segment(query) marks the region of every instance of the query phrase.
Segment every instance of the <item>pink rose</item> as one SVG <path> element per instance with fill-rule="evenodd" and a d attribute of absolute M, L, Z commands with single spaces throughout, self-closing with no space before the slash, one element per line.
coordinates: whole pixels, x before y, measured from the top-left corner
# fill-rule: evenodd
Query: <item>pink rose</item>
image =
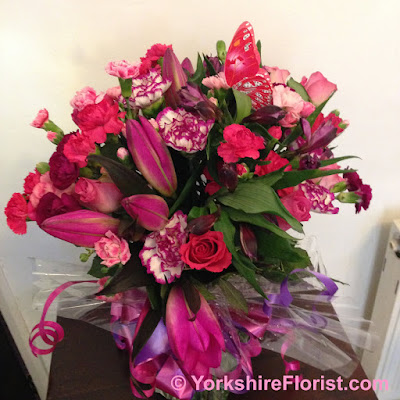
<path fill-rule="evenodd" d="M 83 110 L 87 105 L 96 104 L 103 100 L 104 96 L 104 93 L 97 95 L 96 91 L 92 88 L 88 86 L 86 87 L 85 87 L 79 91 L 77 91 L 75 95 L 70 102 L 70 104 L 73 108 L 78 110 L 79 111 Z"/>
<path fill-rule="evenodd" d="M 64 144 L 63 148 L 63 152 L 66 157 L 70 162 L 75 163 L 81 168 L 85 167 L 87 164 L 87 156 L 92 153 L 96 152 L 96 146 L 90 137 L 81 133 L 77 132 Z"/>
<path fill-rule="evenodd" d="M 106 65 L 105 69 L 108 74 L 122 79 L 130 79 L 139 76 L 140 63 L 131 64 L 124 60 L 118 61 L 110 62 Z"/>
<path fill-rule="evenodd" d="M 271 83 L 274 83 L 285 84 L 287 80 L 290 75 L 290 73 L 288 70 L 280 69 L 277 67 L 271 67 L 265 66 L 264 68 L 266 69 L 269 74 L 271 79 Z"/>
<path fill-rule="evenodd" d="M 299 221 L 308 221 L 311 217 L 310 213 L 311 207 L 311 201 L 306 198 L 302 190 L 297 190 L 282 198 L 281 199 L 283 204 L 293 217 L 294 217 Z M 279 217 L 278 218 L 278 223 L 280 228 L 284 230 L 289 230 L 290 226 L 286 221 Z"/>
<path fill-rule="evenodd" d="M 128 243 L 125 239 L 121 239 L 109 230 L 103 238 L 102 238 L 93 245 L 97 254 L 102 260 L 101 264 L 110 267 L 119 263 L 126 264 L 129 260 L 131 256 Z"/>
<path fill-rule="evenodd" d="M 50 192 L 56 194 L 59 198 L 64 193 L 69 194 L 73 194 L 75 184 L 73 184 L 64 190 L 60 190 L 56 188 L 50 178 L 50 172 L 46 172 L 45 174 L 41 175 L 39 182 L 35 186 L 32 191 L 32 193 L 29 198 L 29 202 L 35 210 L 38 205 L 40 200 L 45 194 Z"/>
<path fill-rule="evenodd" d="M 318 178 L 312 179 L 313 182 L 322 186 L 329 190 L 331 190 L 336 184 L 340 182 L 345 181 L 346 180 L 339 175 L 340 174 L 334 174 L 336 175 L 331 175 L 320 178 Z M 340 166 L 336 163 L 323 167 L 321 167 L 320 170 L 327 170 L 340 169 Z"/>
<path fill-rule="evenodd" d="M 101 181 L 84 178 L 80 178 L 75 186 L 75 192 L 81 204 L 94 211 L 105 213 L 107 214 L 112 212 L 119 208 L 123 196 L 115 184 L 110 182 L 101 182 Z"/>
<path fill-rule="evenodd" d="M 100 143 L 104 143 L 107 138 L 107 133 L 117 135 L 120 133 L 124 125 L 122 121 L 118 118 L 123 118 L 125 114 L 120 112 L 118 102 L 116 102 L 109 96 L 105 95 L 103 100 L 99 103 L 86 106 L 83 110 L 79 111 L 76 108 L 72 114 L 72 118 L 77 125 L 78 125 L 82 132 L 89 136 L 93 142 Z"/>
<path fill-rule="evenodd" d="M 45 109 L 41 109 L 38 113 L 35 119 L 32 121 L 31 126 L 38 128 L 43 128 L 44 124 L 49 120 L 49 114 L 47 110 Z"/>
<path fill-rule="evenodd" d="M 202 80 L 202 84 L 210 89 L 228 89 L 231 87 L 226 83 L 225 73 L 222 71 L 216 75 L 207 77 Z"/>
<path fill-rule="evenodd" d="M 5 214 L 7 218 L 7 224 L 12 231 L 17 234 L 26 234 L 27 229 L 26 218 L 28 213 L 28 209 L 27 202 L 23 195 L 19 193 L 14 193 L 8 203 L 5 209 Z"/>
<path fill-rule="evenodd" d="M 257 159 L 260 155 L 258 150 L 265 148 L 264 141 L 262 137 L 256 135 L 247 128 L 242 125 L 237 124 L 233 124 L 228 126 L 224 129 L 223 136 L 226 142 L 220 144 L 217 151 L 219 156 L 223 159 L 225 163 L 236 163 L 241 158 L 249 157 L 250 158 Z"/>
<path fill-rule="evenodd" d="M 307 117 L 313 112 L 315 108 L 311 103 L 305 102 L 299 94 L 290 88 L 283 85 L 278 85 L 273 87 L 273 105 L 280 107 L 286 111 L 285 117 L 279 121 L 279 124 L 284 127 L 291 127 L 295 126 L 301 117 Z"/>
<path fill-rule="evenodd" d="M 324 102 L 337 90 L 337 86 L 326 79 L 321 72 L 314 72 L 309 78 L 303 77 L 301 83 L 304 87 L 308 94 L 312 103 L 316 106 L 318 106 Z"/>

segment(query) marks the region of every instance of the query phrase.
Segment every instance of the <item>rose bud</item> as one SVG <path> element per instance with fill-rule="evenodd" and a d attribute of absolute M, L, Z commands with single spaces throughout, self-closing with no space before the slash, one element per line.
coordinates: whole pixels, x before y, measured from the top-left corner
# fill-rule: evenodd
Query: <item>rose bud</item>
<path fill-rule="evenodd" d="M 119 220 L 105 214 L 87 210 L 80 210 L 66 213 L 48 218 L 39 227 L 49 234 L 60 239 L 74 244 L 77 246 L 93 248 L 95 243 L 109 231 L 116 234 L 118 233 Z"/>
<path fill-rule="evenodd" d="M 132 218 L 142 227 L 150 231 L 157 231 L 164 228 L 168 221 L 169 208 L 164 199 L 156 195 L 134 195 L 123 199 L 121 204 Z"/>
<path fill-rule="evenodd" d="M 187 81 L 187 77 L 178 59 L 171 48 L 167 48 L 164 55 L 163 62 L 162 77 L 171 80 L 172 84 L 168 90 L 164 95 L 167 105 L 175 109 L 179 103 L 179 97 L 177 92 L 186 85 Z"/>
<path fill-rule="evenodd" d="M 111 182 L 105 182 L 98 180 L 89 179 L 81 177 L 76 184 L 75 188 L 75 192 L 78 196 L 80 203 L 91 210 L 108 214 L 118 209 L 123 196 L 115 184 Z"/>
<path fill-rule="evenodd" d="M 233 163 L 224 163 L 222 167 L 219 169 L 218 174 L 219 179 L 221 184 L 227 188 L 229 192 L 234 192 L 238 184 L 238 177 L 236 165 Z"/>
<path fill-rule="evenodd" d="M 188 223 L 187 228 L 186 227 L 187 232 L 197 235 L 202 235 L 208 231 L 212 228 L 219 217 L 220 215 L 220 209 L 218 209 L 218 211 L 212 214 L 206 215 L 201 216 L 192 220 Z"/>
<path fill-rule="evenodd" d="M 254 261 L 257 260 L 257 252 L 258 248 L 257 241 L 256 237 L 253 231 L 249 226 L 245 224 L 241 224 L 240 227 L 240 239 L 242 250 L 244 253 L 249 259 Z"/>
<path fill-rule="evenodd" d="M 137 167 L 151 186 L 164 195 L 170 197 L 176 191 L 177 185 L 177 179 L 173 163 L 168 149 L 165 143 L 159 134 L 145 117 L 139 117 L 140 121 L 132 120 L 127 120 L 127 141 L 129 150 Z"/>

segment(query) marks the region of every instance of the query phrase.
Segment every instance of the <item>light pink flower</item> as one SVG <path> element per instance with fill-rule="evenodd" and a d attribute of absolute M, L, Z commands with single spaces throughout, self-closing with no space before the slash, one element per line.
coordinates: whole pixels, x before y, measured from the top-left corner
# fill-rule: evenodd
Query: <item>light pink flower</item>
<path fill-rule="evenodd" d="M 64 190 L 57 189 L 54 185 L 50 178 L 50 172 L 46 172 L 45 174 L 41 175 L 39 183 L 37 183 L 33 189 L 31 194 L 29 198 L 29 201 L 33 208 L 37 208 L 40 200 L 46 193 L 52 193 L 56 194 L 60 199 L 63 193 L 69 194 L 73 194 L 75 184 L 74 183 Z"/>
<path fill-rule="evenodd" d="M 289 76 L 290 76 L 290 72 L 288 70 L 280 69 L 277 67 L 270 67 L 266 66 L 264 67 L 268 72 L 270 76 L 271 82 L 271 83 L 275 83 L 286 84 L 286 82 Z"/>
<path fill-rule="evenodd" d="M 117 157 L 122 160 L 126 159 L 129 155 L 129 151 L 124 147 L 120 147 L 119 149 L 118 147 L 117 153 Z"/>
<path fill-rule="evenodd" d="M 115 100 L 118 100 L 120 98 L 121 94 L 121 87 L 119 86 L 114 86 L 116 87 L 112 87 L 106 90 L 106 94 Z"/>
<path fill-rule="evenodd" d="M 101 264 L 110 267 L 119 263 L 126 264 L 129 260 L 131 256 L 128 243 L 125 239 L 121 238 L 121 239 L 111 231 L 107 231 L 104 238 L 102 238 L 93 245 L 97 254 L 102 260 Z"/>
<path fill-rule="evenodd" d="M 284 127 L 291 127 L 295 126 L 301 117 L 307 117 L 314 111 L 315 107 L 311 104 L 303 100 L 301 96 L 290 88 L 283 85 L 278 85 L 273 87 L 273 105 L 280 107 L 286 111 L 286 115 L 283 119 L 279 121 L 279 124 Z"/>
<path fill-rule="evenodd" d="M 47 138 L 50 142 L 54 142 L 54 141 L 56 138 L 57 137 L 57 133 L 52 131 L 48 131 L 47 134 Z"/>
<path fill-rule="evenodd" d="M 49 114 L 47 110 L 45 109 L 41 109 L 38 113 L 35 119 L 32 121 L 31 126 L 38 128 L 43 128 L 44 124 L 49 120 Z"/>
<path fill-rule="evenodd" d="M 140 63 L 136 63 L 132 64 L 124 60 L 116 61 L 110 62 L 106 65 L 105 69 L 108 74 L 123 79 L 127 79 L 134 78 L 139 76 Z"/>
<path fill-rule="evenodd" d="M 154 275 L 157 282 L 161 284 L 170 283 L 176 278 L 181 276 L 185 264 L 182 260 L 179 252 L 180 246 L 186 242 L 188 235 L 186 231 L 187 223 L 187 216 L 178 210 L 172 217 L 164 228 L 159 231 L 153 232 L 146 237 L 144 246 L 139 255 L 143 266 L 147 268 L 148 273 Z"/>
<path fill-rule="evenodd" d="M 340 174 L 334 174 L 336 175 L 331 175 L 320 178 L 316 178 L 312 180 L 313 182 L 322 186 L 329 190 L 331 190 L 336 184 L 340 182 L 345 181 L 346 180 L 339 175 Z M 327 170 L 340 169 L 340 166 L 336 163 L 323 167 L 321 167 L 320 170 Z"/>
<path fill-rule="evenodd" d="M 316 106 L 320 105 L 325 101 L 337 90 L 337 86 L 331 82 L 326 79 L 321 72 L 314 72 L 309 78 L 303 77 L 301 82 L 310 98 L 312 103 Z"/>
<path fill-rule="evenodd" d="M 228 89 L 230 88 L 226 81 L 225 74 L 223 71 L 216 75 L 207 77 L 202 80 L 202 84 L 210 89 Z"/>
<path fill-rule="evenodd" d="M 98 104 L 104 97 L 104 93 L 100 93 L 98 96 L 94 89 L 88 86 L 81 89 L 82 90 L 76 92 L 75 96 L 71 99 L 70 104 L 73 108 L 78 110 L 79 111 L 83 110 L 87 105 L 94 104 Z"/>

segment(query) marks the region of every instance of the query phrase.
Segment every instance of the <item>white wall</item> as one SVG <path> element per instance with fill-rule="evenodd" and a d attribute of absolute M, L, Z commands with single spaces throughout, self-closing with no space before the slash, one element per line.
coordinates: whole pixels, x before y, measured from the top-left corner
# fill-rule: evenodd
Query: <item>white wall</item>
<path fill-rule="evenodd" d="M 374 279 L 389 222 L 400 215 L 399 154 L 398 119 L 400 104 L 399 2 L 395 1 L 356 0 L 236 1 L 121 0 L 114 2 L 101 0 L 71 1 L 64 2 L 47 0 L 26 1 L 2 0 L 0 14 L 1 94 L 0 205 L 1 211 L 13 192 L 22 190 L 23 179 L 39 160 L 47 161 L 54 147 L 46 140 L 44 132 L 28 126 L 40 108 L 47 107 L 52 119 L 66 131 L 76 129 L 71 119 L 69 101 L 77 90 L 87 85 L 103 91 L 117 82 L 103 71 L 108 60 L 120 59 L 137 60 L 155 42 L 172 43 L 179 58 L 188 56 L 195 61 L 196 52 L 213 53 L 218 38 L 229 42 L 238 25 L 244 20 L 252 21 L 257 37 L 263 41 L 263 63 L 289 69 L 297 80 L 319 69 L 340 88 L 328 108 L 340 108 L 343 117 L 351 121 L 350 128 L 339 138 L 337 155 L 356 154 L 364 159 L 352 162 L 366 183 L 372 185 L 374 198 L 369 211 L 356 216 L 352 206 L 343 206 L 338 216 L 315 216 L 306 226 L 307 232 L 318 236 L 324 259 L 330 275 L 351 285 L 341 292 L 357 299 L 362 314 L 375 284 Z M 17 289 L 29 272 L 29 264 L 24 261 L 26 256 L 35 255 L 50 258 L 70 259 L 77 253 L 72 246 L 52 238 L 30 225 L 28 236 L 16 237 L 5 225 L 5 218 L 1 212 L 0 255 L 7 258 L 6 268 Z M 28 289 L 20 285 L 21 296 Z"/>

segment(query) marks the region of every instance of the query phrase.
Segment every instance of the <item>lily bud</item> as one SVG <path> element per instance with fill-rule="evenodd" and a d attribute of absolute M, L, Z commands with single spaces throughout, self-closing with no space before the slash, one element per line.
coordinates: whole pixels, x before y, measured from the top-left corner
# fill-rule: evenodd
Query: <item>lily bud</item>
<path fill-rule="evenodd" d="M 275 124 L 285 116 L 286 112 L 281 108 L 277 106 L 273 105 L 268 105 L 259 109 L 244 119 L 243 118 L 243 123 L 251 122 L 263 124 L 267 125 L 271 125 Z"/>
<path fill-rule="evenodd" d="M 186 85 L 187 81 L 187 77 L 178 59 L 171 48 L 167 48 L 163 60 L 163 69 L 162 74 L 163 78 L 169 79 L 173 82 L 170 87 L 164 95 L 167 105 L 175 109 L 179 103 L 179 97 L 177 92 Z"/>
<path fill-rule="evenodd" d="M 240 227 L 240 239 L 242 250 L 247 257 L 251 260 L 257 260 L 257 253 L 258 249 L 257 240 L 255 235 L 253 231 L 249 226 L 245 224 L 241 224 Z"/>
<path fill-rule="evenodd" d="M 82 247 L 86 247 L 93 248 L 95 243 L 103 237 L 108 230 L 116 234 L 118 233 L 119 220 L 102 213 L 86 210 L 80 210 L 54 216 L 46 219 L 40 226 L 45 232 L 55 237 Z"/>
<path fill-rule="evenodd" d="M 147 195 L 134 195 L 123 199 L 121 204 L 132 218 L 142 227 L 150 231 L 157 231 L 164 228 L 168 221 L 169 208 L 164 199 L 156 195 Z"/>
<path fill-rule="evenodd" d="M 224 41 L 220 40 L 217 42 L 216 48 L 217 46 L 217 53 L 218 57 L 222 63 L 225 63 L 226 56 L 227 52 L 226 49 L 226 45 Z"/>
<path fill-rule="evenodd" d="M 128 120 L 126 136 L 129 150 L 136 166 L 151 186 L 166 196 L 172 196 L 176 190 L 177 186 L 177 179 L 173 163 L 168 149 L 165 143 L 159 134 L 145 117 L 139 117 L 140 123 L 135 120 Z"/>
<path fill-rule="evenodd" d="M 229 192 L 234 192 L 238 184 L 238 176 L 237 172 L 236 165 L 235 163 L 224 163 L 220 170 L 218 172 L 218 176 L 221 184 L 227 188 Z"/>
<path fill-rule="evenodd" d="M 193 234 L 198 235 L 202 235 L 209 231 L 214 225 L 215 223 L 218 219 L 220 215 L 220 210 L 218 210 L 218 211 L 212 214 L 206 215 L 201 216 L 190 221 L 187 226 L 186 231 Z"/>

